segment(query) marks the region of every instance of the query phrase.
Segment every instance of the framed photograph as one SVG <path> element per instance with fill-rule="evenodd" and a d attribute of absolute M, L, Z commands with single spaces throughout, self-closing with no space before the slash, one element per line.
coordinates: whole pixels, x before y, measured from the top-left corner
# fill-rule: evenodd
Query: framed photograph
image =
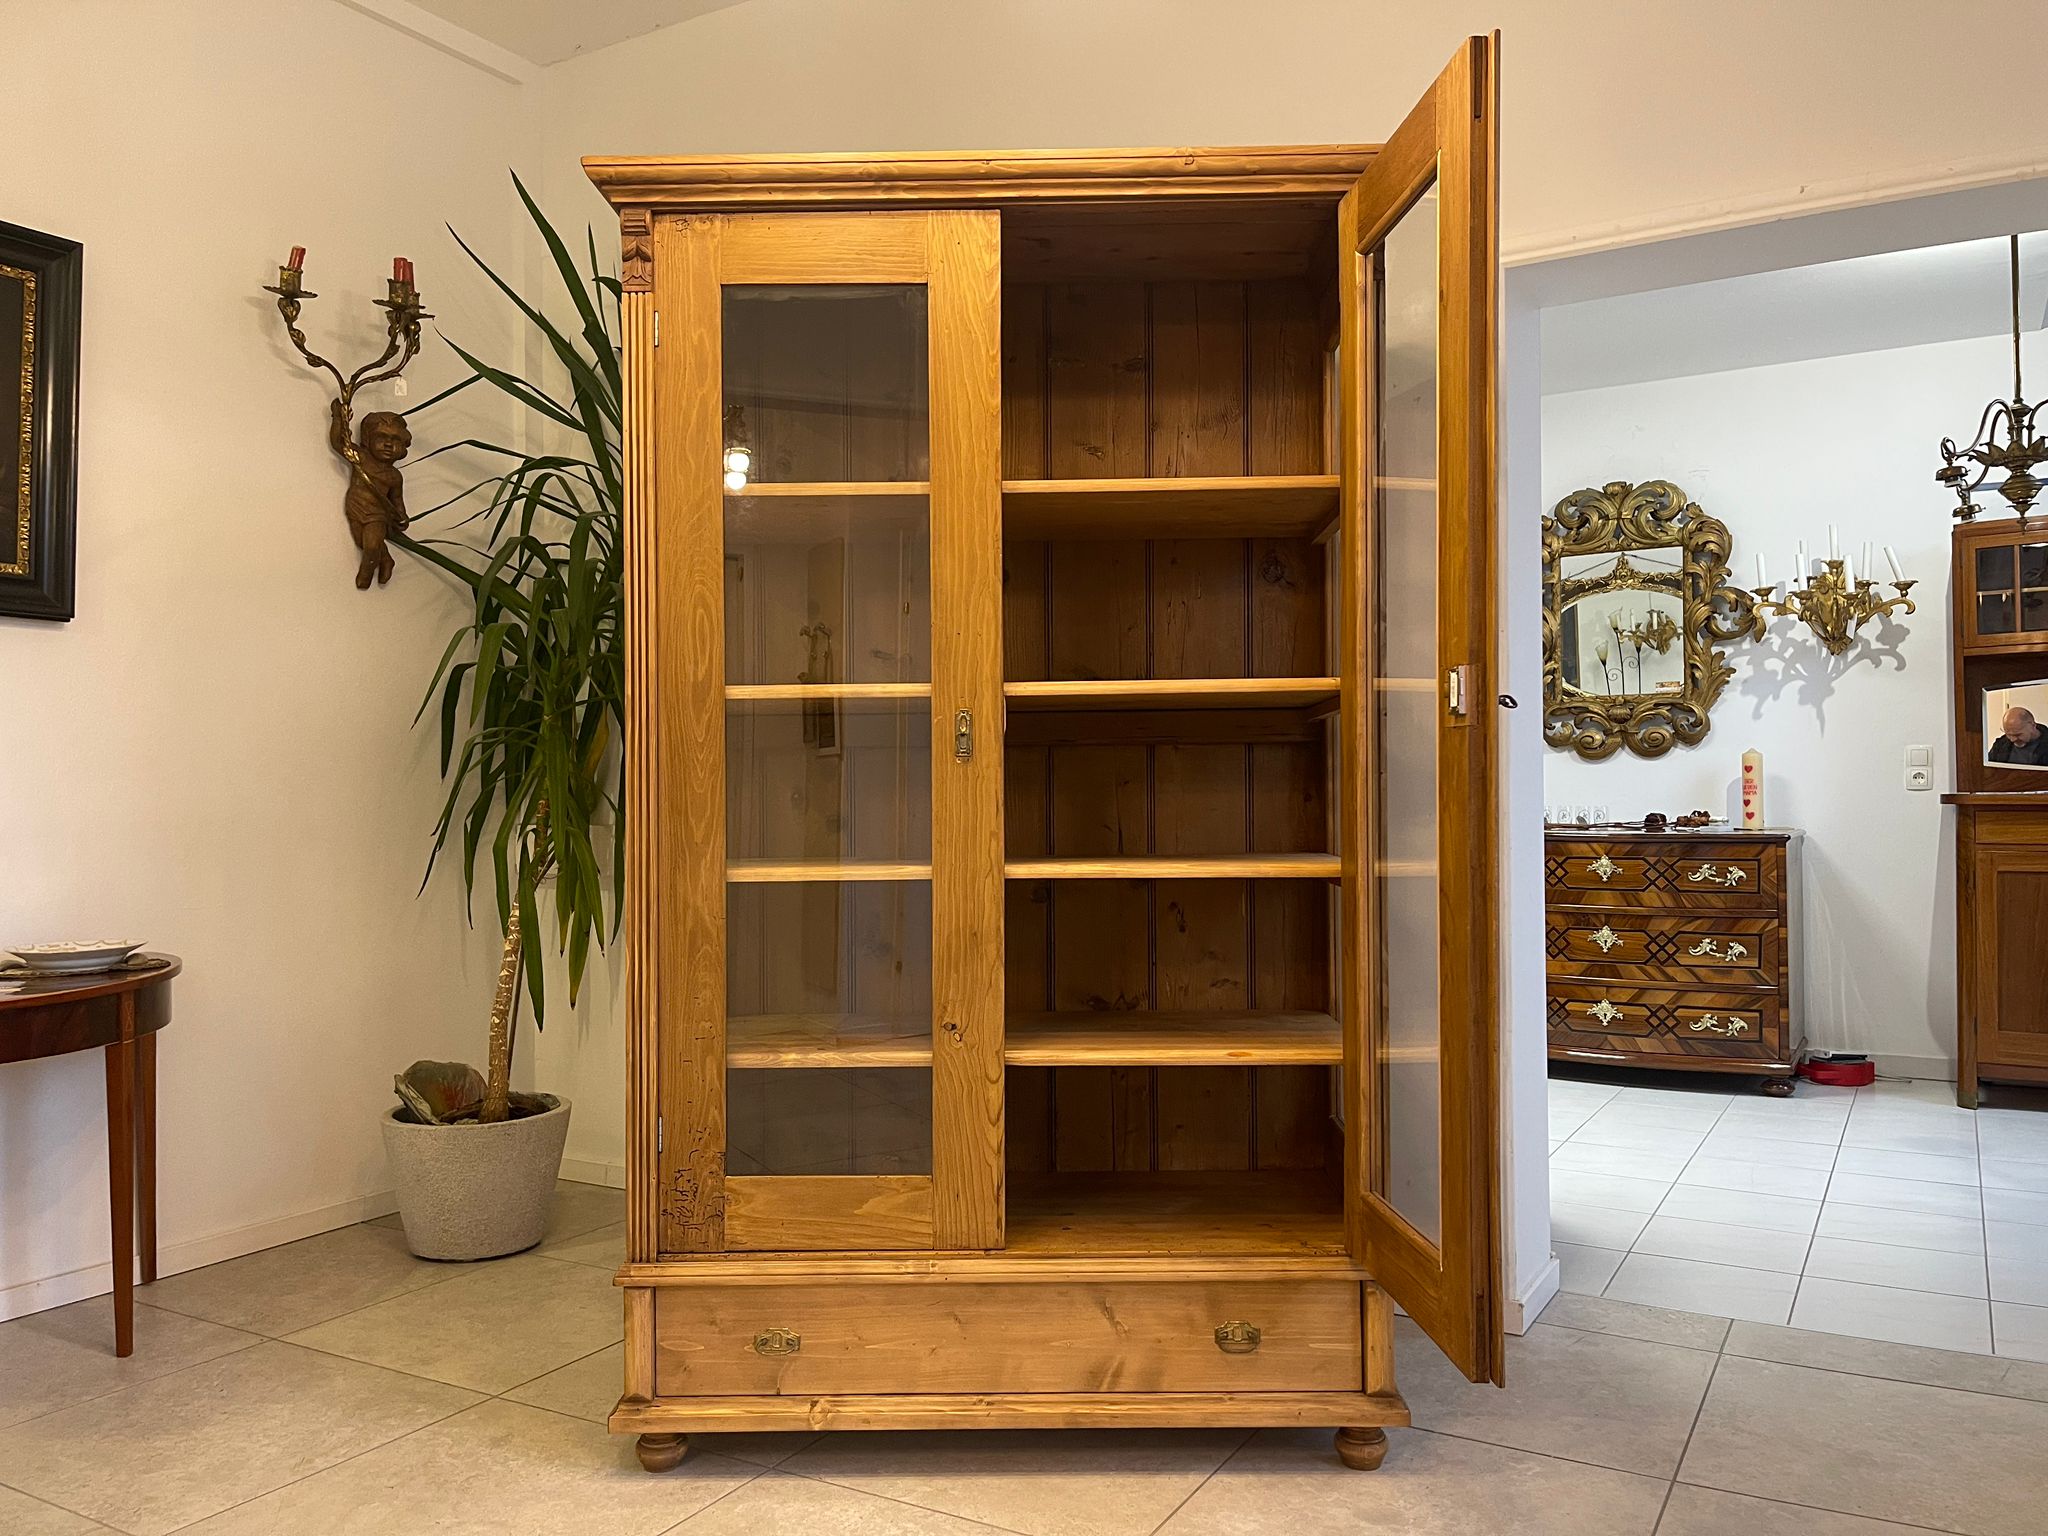
<path fill-rule="evenodd" d="M 0 222 L 0 472 L 0 616 L 64 621 L 74 613 L 75 522 L 82 257 L 81 243 Z"/>

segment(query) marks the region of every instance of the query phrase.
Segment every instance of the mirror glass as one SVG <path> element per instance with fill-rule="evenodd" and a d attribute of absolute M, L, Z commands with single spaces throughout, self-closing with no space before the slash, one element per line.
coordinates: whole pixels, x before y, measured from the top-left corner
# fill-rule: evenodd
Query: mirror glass
<path fill-rule="evenodd" d="M 1986 765 L 2006 769 L 2048 771 L 2048 678 L 1985 688 L 1983 696 L 1983 734 Z"/>
<path fill-rule="evenodd" d="M 1676 544 L 1615 553 L 1567 555 L 1559 563 L 1560 676 L 1566 689 L 1601 697 L 1649 696 L 1680 693 L 1685 677 L 1684 615 L 1680 596 L 1684 551 Z"/>

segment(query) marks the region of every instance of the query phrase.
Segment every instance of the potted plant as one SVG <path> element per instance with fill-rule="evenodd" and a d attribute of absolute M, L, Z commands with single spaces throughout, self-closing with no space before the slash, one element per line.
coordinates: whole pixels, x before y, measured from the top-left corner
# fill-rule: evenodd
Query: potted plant
<path fill-rule="evenodd" d="M 545 1019 L 545 958 L 551 950 L 565 965 L 569 1001 L 575 1004 L 593 944 L 603 948 L 609 903 L 615 932 L 624 880 L 622 735 L 624 656 L 620 362 L 612 340 L 619 281 L 599 273 L 592 240 L 588 280 L 515 174 L 514 184 L 552 258 L 581 335 L 573 341 L 456 236 L 462 248 L 547 342 L 564 382 L 558 387 L 493 367 L 451 342 L 470 375 L 414 410 L 420 412 L 474 384 L 495 388 L 519 404 L 544 452 L 470 438 L 445 446 L 483 453 L 497 468 L 435 511 L 465 506 L 460 524 L 484 530 L 477 542 L 395 535 L 393 542 L 463 583 L 473 600 L 472 612 L 448 642 L 415 722 L 438 702 L 441 772 L 449 786 L 427 868 L 457 840 L 469 899 L 488 864 L 504 948 L 490 1012 L 487 1067 L 420 1061 L 395 1079 L 401 1102 L 384 1116 L 383 1131 L 409 1247 L 423 1258 L 481 1259 L 529 1248 L 543 1235 L 567 1131 L 571 1105 L 552 1095 L 515 1093 L 509 1083 L 522 989 L 539 1028 Z M 601 870 L 596 849 L 610 841 L 610 872 Z"/>

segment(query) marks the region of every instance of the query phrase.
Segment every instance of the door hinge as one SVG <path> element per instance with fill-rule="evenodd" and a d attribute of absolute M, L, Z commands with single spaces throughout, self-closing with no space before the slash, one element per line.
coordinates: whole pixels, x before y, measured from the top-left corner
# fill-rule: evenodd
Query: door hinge
<path fill-rule="evenodd" d="M 1446 671 L 1446 701 L 1449 714 L 1460 719 L 1468 713 L 1469 665 L 1459 665 Z"/>
<path fill-rule="evenodd" d="M 652 316 L 652 344 L 656 347 L 660 346 L 661 332 L 660 314 L 657 309 Z"/>
<path fill-rule="evenodd" d="M 661 1154 L 665 1148 L 665 1130 L 663 1118 L 658 1115 L 656 1127 L 657 1155 Z"/>

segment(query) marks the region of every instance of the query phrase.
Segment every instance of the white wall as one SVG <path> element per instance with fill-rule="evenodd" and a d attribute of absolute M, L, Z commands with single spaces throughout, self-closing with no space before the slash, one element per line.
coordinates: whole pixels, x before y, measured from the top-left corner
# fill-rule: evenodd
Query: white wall
<path fill-rule="evenodd" d="M 1951 496 L 1931 482 L 1941 437 L 1971 433 L 1987 398 L 2010 385 L 2010 340 L 1983 338 L 1549 396 L 1542 401 L 1543 504 L 1519 509 L 1530 521 L 1572 490 L 1613 480 L 1671 479 L 1732 530 L 1736 578 L 1753 584 L 1755 552 L 1764 550 L 1775 579 L 1789 577 L 1796 538 L 1822 554 L 1829 522 L 1840 524 L 1844 546 L 1859 557 L 1862 541 L 1894 545 L 1908 576 L 1918 579 L 1915 616 L 1867 627 L 1847 655 L 1831 660 L 1806 628 L 1779 618 L 1761 643 L 1730 647 L 1734 672 L 1704 743 L 1649 762 L 1624 754 L 1595 765 L 1558 751 L 1546 755 L 1545 798 L 1551 804 L 1604 804 L 1616 818 L 1649 810 L 1735 812 L 1740 753 L 1753 746 L 1764 754 L 1766 819 L 1805 830 L 1805 954 L 1808 1036 L 1817 1047 L 1874 1052 L 1893 1070 L 1953 1073 L 1955 1001 L 1952 820 L 1938 799 L 1951 784 L 1947 591 Z M 1909 793 L 1902 786 L 1906 745 L 1928 744 L 1936 760 L 1935 790 Z M 2027 338 L 2029 369 L 2048 369 L 2048 337 Z"/>
<path fill-rule="evenodd" d="M 160 1231 L 171 1270 L 389 1209 L 378 1119 L 393 1072 L 418 1056 L 480 1055 L 496 945 L 463 927 L 458 883 L 444 878 L 415 900 L 439 792 L 432 740 L 409 721 L 461 606 L 441 579 L 403 561 L 389 589 L 358 594 L 340 502 L 344 479 L 324 440 L 327 396 L 285 343 L 272 298 L 257 291 L 294 242 L 309 247 L 309 339 L 352 366 L 382 345 L 382 316 L 368 305 L 395 252 L 411 255 L 440 330 L 501 356 L 511 348 L 504 303 L 471 274 L 441 225 L 450 220 L 485 249 L 516 252 L 520 215 L 505 170 L 525 153 L 521 89 L 327 0 L 0 1 L 0 28 L 10 59 L 0 217 L 85 242 L 76 619 L 62 626 L 0 619 L 1 943 L 113 933 L 145 938 L 186 958 L 160 1060 Z M 108 1287 L 101 1063 L 95 1054 L 0 1068 L 0 1318 Z M 472 426 L 504 430 L 504 417 L 455 412 L 416 424 L 415 456 Z M 413 404 L 460 369 L 436 338 L 411 370 Z M 408 473 L 408 501 L 423 510 L 457 483 L 447 459 Z"/>

